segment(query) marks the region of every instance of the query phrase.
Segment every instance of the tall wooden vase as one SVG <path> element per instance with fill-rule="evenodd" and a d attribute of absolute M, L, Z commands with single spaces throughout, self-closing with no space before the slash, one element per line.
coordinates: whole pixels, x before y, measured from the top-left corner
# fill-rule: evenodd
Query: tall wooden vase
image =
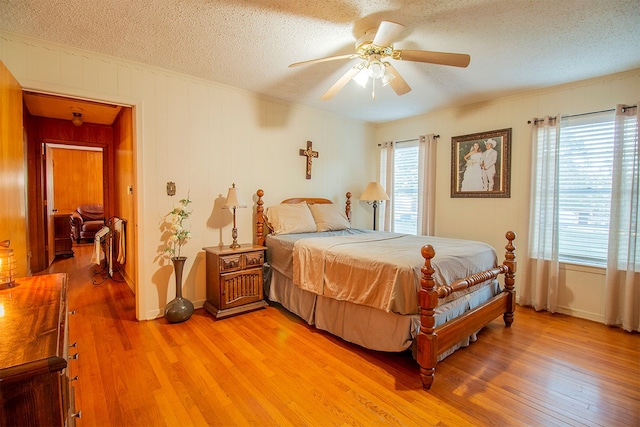
<path fill-rule="evenodd" d="M 188 320 L 194 312 L 194 307 L 191 301 L 182 297 L 182 275 L 185 261 L 188 258 L 184 257 L 174 257 L 171 258 L 174 265 L 176 288 L 176 298 L 168 303 L 165 308 L 164 318 L 165 317 L 169 323 L 178 323 Z"/>

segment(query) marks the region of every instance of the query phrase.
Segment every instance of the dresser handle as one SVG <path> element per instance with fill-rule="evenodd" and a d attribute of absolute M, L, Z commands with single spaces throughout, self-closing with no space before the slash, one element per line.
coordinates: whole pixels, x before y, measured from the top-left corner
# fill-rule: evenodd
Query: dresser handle
<path fill-rule="evenodd" d="M 69 416 L 72 418 L 76 418 L 80 419 L 82 414 L 81 410 L 80 410 L 75 413 L 73 413 Z"/>
<path fill-rule="evenodd" d="M 80 377 L 76 375 L 75 377 L 69 378 L 69 381 L 77 381 L 79 378 Z"/>
<path fill-rule="evenodd" d="M 79 356 L 79 353 L 76 353 L 68 357 L 69 360 L 74 359 L 76 359 L 77 360 Z"/>
<path fill-rule="evenodd" d="M 74 310 L 72 310 L 67 313 L 70 315 L 75 315 L 76 313 L 76 311 Z"/>
<path fill-rule="evenodd" d="M 69 348 L 77 348 L 77 342 L 73 342 L 75 343 L 69 345 Z"/>

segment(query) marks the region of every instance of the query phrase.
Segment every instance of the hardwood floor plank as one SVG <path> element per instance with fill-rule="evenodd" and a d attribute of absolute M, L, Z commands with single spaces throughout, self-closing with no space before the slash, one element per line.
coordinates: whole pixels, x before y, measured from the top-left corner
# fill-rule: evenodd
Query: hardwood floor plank
<path fill-rule="evenodd" d="M 253 312 L 218 320 L 199 308 L 187 322 L 171 325 L 163 319 L 139 322 L 135 320 L 135 298 L 126 284 L 108 280 L 98 285 L 93 285 L 95 265 L 89 263 L 91 245 L 74 246 L 76 256 L 54 262 L 49 272 L 61 271 L 70 273 L 70 305 L 78 313 L 70 318 L 70 335 L 78 344 L 79 359 L 70 362 L 70 371 L 80 376 L 76 386 L 76 406 L 84 413 L 77 426 L 289 426 L 481 426 L 485 425 L 516 426 L 640 426 L 640 336 L 585 320 L 518 307 L 513 326 L 507 329 L 499 318 L 482 330 L 477 341 L 437 364 L 435 382 L 430 392 L 422 390 L 417 365 L 409 353 L 372 352 L 320 331 L 275 304 Z"/>

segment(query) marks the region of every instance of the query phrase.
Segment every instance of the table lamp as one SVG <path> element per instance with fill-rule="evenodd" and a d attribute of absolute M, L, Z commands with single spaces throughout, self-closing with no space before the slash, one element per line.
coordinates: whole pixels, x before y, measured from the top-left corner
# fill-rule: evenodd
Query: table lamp
<path fill-rule="evenodd" d="M 231 188 L 229 188 L 224 208 L 228 209 L 232 209 L 233 213 L 233 224 L 232 235 L 233 241 L 229 248 L 235 249 L 241 246 L 237 241 L 238 234 L 236 224 L 236 208 L 245 208 L 247 205 L 242 205 L 239 201 L 236 187 L 234 182 Z"/>

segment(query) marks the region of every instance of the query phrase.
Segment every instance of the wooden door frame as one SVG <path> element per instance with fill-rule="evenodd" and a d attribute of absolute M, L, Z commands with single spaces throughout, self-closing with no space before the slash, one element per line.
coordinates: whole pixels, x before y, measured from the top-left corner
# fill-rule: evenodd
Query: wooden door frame
<path fill-rule="evenodd" d="M 102 158 L 103 164 L 103 201 L 105 217 L 113 216 L 113 190 L 115 178 L 115 173 L 112 166 L 114 164 L 113 153 L 113 149 L 107 144 L 84 141 L 62 140 L 50 138 L 36 138 L 34 145 L 38 152 L 40 161 L 36 162 L 39 166 L 39 170 L 35 171 L 29 171 L 29 176 L 36 176 L 34 186 L 29 186 L 30 191 L 35 191 L 35 197 L 30 198 L 36 205 L 30 214 L 30 216 L 38 215 L 34 220 L 37 223 L 36 230 L 42 230 L 42 234 L 37 234 L 32 241 L 32 251 L 41 251 L 40 259 L 48 260 L 48 255 L 46 246 L 39 243 L 46 240 L 48 235 L 47 219 L 44 214 L 45 210 L 46 190 L 46 165 L 43 159 L 45 145 L 51 144 L 60 145 L 67 145 L 79 147 L 86 147 L 101 148 L 103 154 Z M 33 271 L 40 271 L 49 266 L 38 265 L 39 270 Z M 38 211 L 43 214 L 37 215 Z M 49 248 L 51 251 L 55 248 Z"/>

